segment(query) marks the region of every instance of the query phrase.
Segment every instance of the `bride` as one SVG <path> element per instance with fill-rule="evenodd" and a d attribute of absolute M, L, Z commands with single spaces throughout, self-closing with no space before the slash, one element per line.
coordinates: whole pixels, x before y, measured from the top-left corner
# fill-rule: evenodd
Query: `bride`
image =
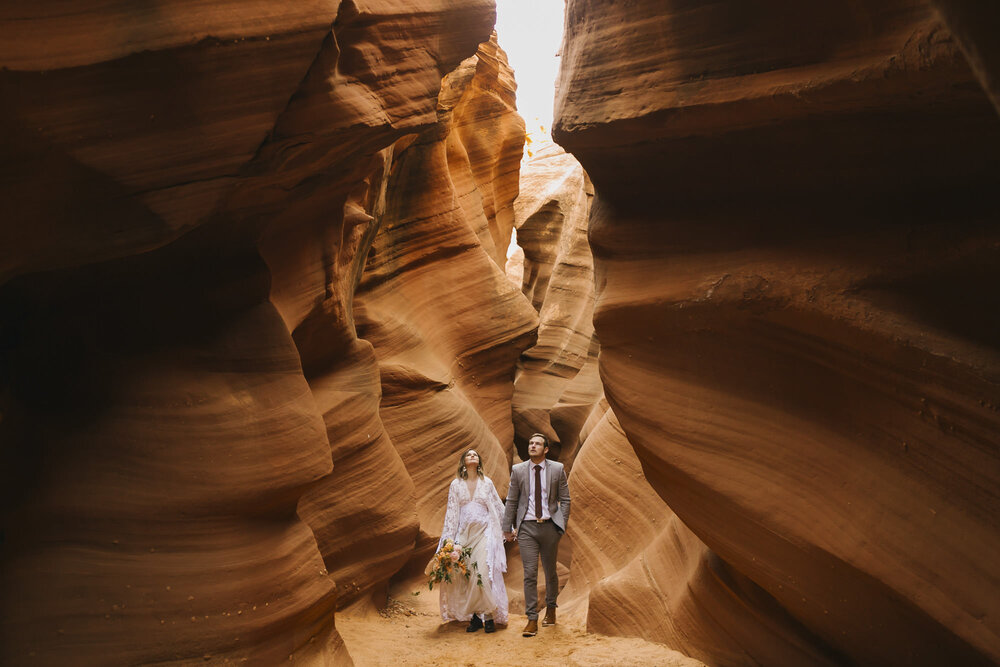
<path fill-rule="evenodd" d="M 492 480 L 484 474 L 480 455 L 473 449 L 468 449 L 462 455 L 457 475 L 450 485 L 445 518 L 438 551 L 449 538 L 472 550 L 470 562 L 475 563 L 468 580 L 461 576 L 451 583 L 442 583 L 440 590 L 440 609 L 443 620 L 471 621 L 465 631 L 474 632 L 484 627 L 487 633 L 495 632 L 495 623 L 506 624 L 508 617 L 508 600 L 502 574 L 507 567 L 501 524 L 504 508 Z M 478 585 L 478 575 L 482 576 L 482 586 Z"/>

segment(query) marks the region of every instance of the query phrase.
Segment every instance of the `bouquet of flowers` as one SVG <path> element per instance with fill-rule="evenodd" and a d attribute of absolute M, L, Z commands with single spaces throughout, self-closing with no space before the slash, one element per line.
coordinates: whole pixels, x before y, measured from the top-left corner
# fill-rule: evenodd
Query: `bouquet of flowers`
<path fill-rule="evenodd" d="M 435 583 L 446 582 L 450 583 L 459 576 L 463 576 L 466 580 L 470 579 L 472 567 L 476 566 L 477 585 L 482 586 L 482 578 L 478 571 L 478 565 L 474 562 L 470 562 L 471 548 L 463 546 L 448 538 L 430 562 L 424 572 L 429 576 L 428 584 L 431 591 Z"/>

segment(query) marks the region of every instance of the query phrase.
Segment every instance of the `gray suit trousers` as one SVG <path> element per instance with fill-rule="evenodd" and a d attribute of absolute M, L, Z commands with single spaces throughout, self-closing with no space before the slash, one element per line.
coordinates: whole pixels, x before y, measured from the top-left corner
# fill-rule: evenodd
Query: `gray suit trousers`
<path fill-rule="evenodd" d="M 546 607 L 555 607 L 559 588 L 557 569 L 557 551 L 561 534 L 551 520 L 541 523 L 526 519 L 521 522 L 517 532 L 517 539 L 523 564 L 525 609 L 526 616 L 530 619 L 538 619 L 538 593 L 537 586 L 538 564 L 540 559 L 545 574 L 546 592 Z"/>

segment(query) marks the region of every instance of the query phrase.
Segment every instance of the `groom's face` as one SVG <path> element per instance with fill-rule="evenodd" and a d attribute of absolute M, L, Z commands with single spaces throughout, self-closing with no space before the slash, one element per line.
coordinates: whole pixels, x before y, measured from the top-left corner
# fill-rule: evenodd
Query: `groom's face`
<path fill-rule="evenodd" d="M 543 456 L 548 451 L 548 447 L 545 445 L 545 441 L 543 438 L 535 436 L 530 439 L 528 443 L 528 451 L 529 457 L 536 458 Z"/>

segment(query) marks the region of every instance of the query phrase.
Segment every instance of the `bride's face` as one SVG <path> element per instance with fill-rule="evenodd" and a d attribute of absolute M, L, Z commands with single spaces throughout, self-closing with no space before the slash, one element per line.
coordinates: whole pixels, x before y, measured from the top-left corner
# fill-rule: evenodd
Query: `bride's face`
<path fill-rule="evenodd" d="M 472 469 L 477 469 L 479 465 L 479 455 L 474 451 L 470 451 L 464 456 L 464 461 L 467 468 Z"/>

